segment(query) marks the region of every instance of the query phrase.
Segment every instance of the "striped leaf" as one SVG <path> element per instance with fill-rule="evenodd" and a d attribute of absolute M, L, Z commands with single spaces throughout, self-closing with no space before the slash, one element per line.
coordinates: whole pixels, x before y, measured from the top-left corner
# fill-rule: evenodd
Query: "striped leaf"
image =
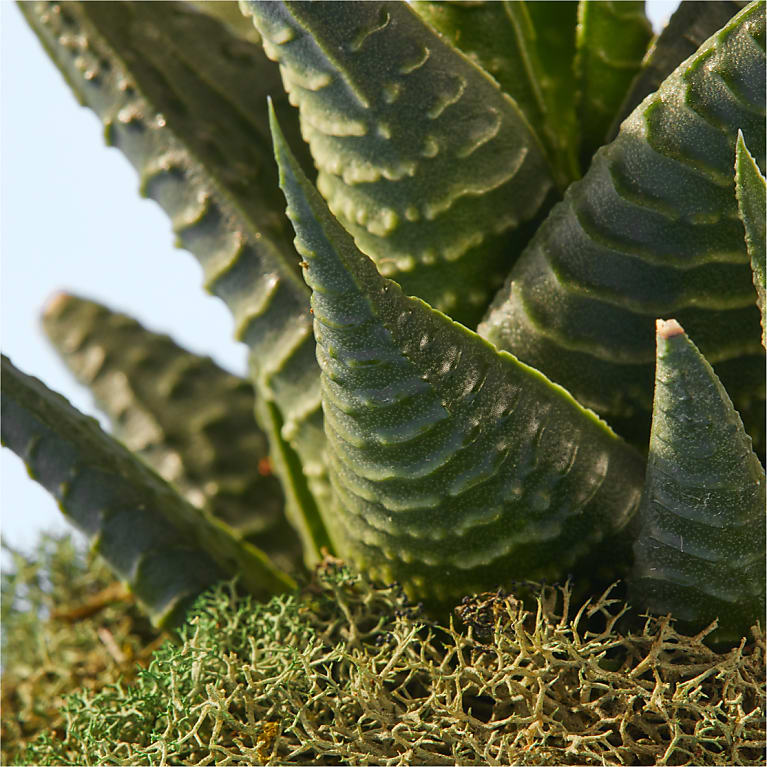
<path fill-rule="evenodd" d="M 735 179 L 739 213 L 745 229 L 745 237 L 751 264 L 752 275 L 762 322 L 762 345 L 767 348 L 767 320 L 765 303 L 766 291 L 765 280 L 767 249 L 765 229 L 767 185 L 764 177 L 745 144 L 742 133 L 739 132 L 736 151 Z"/>
<path fill-rule="evenodd" d="M 568 571 L 600 541 L 623 530 L 638 507 L 644 461 L 564 390 L 418 299 L 407 297 L 396 283 L 383 277 L 332 215 L 291 154 L 274 121 L 275 148 L 290 218 L 296 230 L 296 247 L 304 259 L 305 277 L 310 286 L 335 500 L 334 516 L 338 551 L 381 579 L 401 581 L 411 596 L 439 609 L 465 594 L 528 577 L 557 577 Z"/>
<path fill-rule="evenodd" d="M 383 273 L 401 283 L 405 291 L 417 295 L 465 324 L 476 324 L 517 254 L 513 231 L 538 213 L 553 186 L 546 156 L 516 103 L 501 91 L 492 78 L 446 42 L 403 3 L 368 2 L 320 3 L 245 2 L 243 6 L 252 16 L 269 55 L 280 63 L 285 88 L 300 109 L 302 130 L 318 169 L 318 187 L 336 216 Z"/>
<path fill-rule="evenodd" d="M 277 183 L 266 116 L 266 96 L 273 93 L 294 137 L 298 127 L 284 96 L 276 67 L 267 60 L 261 49 L 229 33 L 223 25 L 182 3 L 162 2 L 82 3 L 28 2 L 19 7 L 82 103 L 93 109 L 104 124 L 107 140 L 124 152 L 141 177 L 142 192 L 157 201 L 170 216 L 180 245 L 194 253 L 203 268 L 206 288 L 225 302 L 234 316 L 236 336 L 250 348 L 250 364 L 258 395 L 268 401 L 282 425 L 279 432 L 264 424 L 273 437 L 291 444 L 274 446 L 275 453 L 290 449 L 299 454 L 304 472 L 282 477 L 290 520 L 300 534 L 308 562 L 317 560 L 320 546 L 330 545 L 315 500 L 329 495 L 324 456 L 324 439 L 317 367 L 310 321 L 308 292 L 299 275 Z"/>
<path fill-rule="evenodd" d="M 563 190 L 569 182 L 580 176 L 578 157 L 578 133 L 574 105 L 575 85 L 572 67 L 575 53 L 576 3 L 558 3 L 554 10 L 545 4 L 520 0 L 465 2 L 420 0 L 410 5 L 426 22 L 494 77 L 504 91 L 514 99 L 546 149 L 558 186 Z"/>
<path fill-rule="evenodd" d="M 757 444 L 763 445 L 764 413 L 764 359 L 751 272 L 735 197 L 732 167 L 738 128 L 750 147 L 765 148 L 765 21 L 763 1 L 746 8 L 670 76 L 655 95 L 645 100 L 624 124 L 616 140 L 598 152 L 586 177 L 570 186 L 563 202 L 555 207 L 517 263 L 478 331 L 500 348 L 507 349 L 570 390 L 579 401 L 604 416 L 619 432 L 646 446 L 651 409 L 654 357 L 654 318 L 675 315 L 694 338 L 732 396 Z"/>
<path fill-rule="evenodd" d="M 169 484 L 101 429 L 95 419 L 84 416 L 59 395 L 48 389 L 39 381 L 18 371 L 4 355 L 2 359 L 2 442 L 23 459 L 32 477 L 54 495 L 66 517 L 90 539 L 93 546 L 119 577 L 128 584 L 157 626 L 172 626 L 181 620 L 193 597 L 228 573 L 239 575 L 241 583 L 260 598 L 295 588 L 293 580 L 275 568 L 261 551 L 231 537 L 226 528 L 186 502 Z"/>
<path fill-rule="evenodd" d="M 640 104 L 643 99 L 658 88 L 665 79 L 686 59 L 695 53 L 704 42 L 729 22 L 731 18 L 748 4 L 749 0 L 682 0 L 666 26 L 647 52 L 640 69 L 625 97 L 610 132 L 609 141 L 617 135 L 621 122 Z"/>
<path fill-rule="evenodd" d="M 182 492 L 186 499 L 232 527 L 236 534 L 265 551 L 281 569 L 296 570 L 301 560 L 301 543 L 283 515 L 284 498 L 280 486 L 269 465 L 267 438 L 255 423 L 253 385 L 218 367 L 210 358 L 194 355 L 176 345 L 168 336 L 152 333 L 126 315 L 111 311 L 103 305 L 67 294 L 59 294 L 50 301 L 43 316 L 43 328 L 71 372 L 94 393 L 99 408 L 108 415 L 115 436 Z"/>
<path fill-rule="evenodd" d="M 575 61 L 578 92 L 578 118 L 581 129 L 581 162 L 584 168 L 588 166 L 595 151 L 605 143 L 609 130 L 626 94 L 628 88 L 638 71 L 652 34 L 652 29 L 644 11 L 644 1 L 580 0 L 578 5 L 577 56 Z"/>
<path fill-rule="evenodd" d="M 657 614 L 670 613 L 687 627 L 697 632 L 717 618 L 720 626 L 711 639 L 736 642 L 758 620 L 765 620 L 765 475 L 739 417 L 715 373 L 676 321 L 658 321 L 656 384 L 648 469 L 640 513 L 640 531 L 635 547 L 635 564 L 631 584 L 633 604 Z"/>

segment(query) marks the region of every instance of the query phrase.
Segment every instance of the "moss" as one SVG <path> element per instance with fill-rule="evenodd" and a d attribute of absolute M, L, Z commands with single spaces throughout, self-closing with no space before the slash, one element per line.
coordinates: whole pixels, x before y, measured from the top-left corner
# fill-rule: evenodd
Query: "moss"
<path fill-rule="evenodd" d="M 679 635 L 670 620 L 650 618 L 637 630 L 620 630 L 627 607 L 608 590 L 600 599 L 574 608 L 569 586 L 538 586 L 529 605 L 502 592 L 465 599 L 448 627 L 428 622 L 396 586 L 374 585 L 328 557 L 301 594 L 278 597 L 265 605 L 239 595 L 232 583 L 221 584 L 198 599 L 177 642 L 165 641 L 146 668 L 113 665 L 86 679 L 60 676 L 61 691 L 69 686 L 59 720 L 48 710 L 49 722 L 35 733 L 6 730 L 17 742 L 3 746 L 22 763 L 49 764 L 764 764 L 764 636 L 756 626 L 751 640 L 721 653 L 705 645 L 703 633 L 694 637 Z M 133 609 L 120 602 L 63 630 L 50 617 L 38 626 L 48 638 L 98 624 L 116 635 L 113 626 Z M 67 663 L 66 642 L 51 645 L 50 667 Z M 130 631 L 124 638 L 140 654 L 145 637 Z M 17 647 L 3 662 L 20 663 L 21 650 Z M 83 657 L 99 643 L 91 639 L 83 645 Z M 21 623 L 10 617 L 11 636 Z"/>
<path fill-rule="evenodd" d="M 99 558 L 85 554 L 69 535 L 59 536 L 43 534 L 32 553 L 21 553 L 3 543 L 5 561 L 2 576 L 2 741 L 0 759 L 1 764 L 24 763 L 24 751 L 41 732 L 54 740 L 63 729 L 65 720 L 61 710 L 66 696 L 76 690 L 96 691 L 119 678 L 133 679 L 137 663 L 147 663 L 153 651 L 162 641 L 145 616 L 137 609 L 131 596 Z"/>

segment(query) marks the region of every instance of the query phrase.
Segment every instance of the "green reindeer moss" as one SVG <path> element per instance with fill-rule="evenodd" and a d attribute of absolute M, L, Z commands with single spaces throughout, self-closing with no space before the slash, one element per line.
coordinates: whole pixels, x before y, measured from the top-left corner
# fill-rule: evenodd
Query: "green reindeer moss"
<path fill-rule="evenodd" d="M 238 16 L 233 4 L 26 2 L 20 8 L 78 98 L 103 120 L 106 138 L 137 167 L 142 191 L 169 213 L 178 242 L 202 264 L 206 288 L 226 303 L 249 353 L 251 386 L 85 298 L 60 295 L 45 311 L 44 328 L 74 373 L 91 387 L 114 427 L 110 437 L 37 381 L 3 362 L 3 438 L 128 585 L 158 626 L 178 625 L 195 594 L 230 575 L 257 600 L 291 591 L 324 556 L 337 555 L 367 577 L 397 582 L 431 616 L 445 616 L 463 597 L 532 579 L 561 580 L 572 574 L 579 595 L 626 577 L 634 613 L 670 614 L 709 641 L 733 645 L 765 616 L 764 334 L 765 2 L 683 3 L 663 33 L 652 42 L 642 3 L 263 2 L 242 0 Z"/>
<path fill-rule="evenodd" d="M 608 591 L 582 604 L 573 599 L 568 586 L 536 588 L 529 606 L 499 591 L 466 599 L 456 612 L 459 621 L 436 625 L 406 600 L 399 587 L 376 584 L 329 559 L 322 563 L 303 592 L 258 603 L 224 582 L 199 597 L 175 643 L 155 638 L 134 604 L 123 597 L 106 601 L 109 579 L 104 567 L 86 561 L 65 541 L 44 541 L 33 557 L 15 556 L 17 572 L 3 573 L 4 619 L 14 632 L 4 633 L 3 664 L 19 671 L 3 679 L 3 763 L 47 765 L 108 764 L 486 764 L 608 764 L 747 765 L 764 763 L 764 636 L 721 652 L 706 646 L 706 631 L 692 637 L 678 634 L 669 618 L 651 618 L 627 634 L 616 628 L 626 607 Z M 48 622 L 23 607 L 23 598 L 56 608 Z"/>

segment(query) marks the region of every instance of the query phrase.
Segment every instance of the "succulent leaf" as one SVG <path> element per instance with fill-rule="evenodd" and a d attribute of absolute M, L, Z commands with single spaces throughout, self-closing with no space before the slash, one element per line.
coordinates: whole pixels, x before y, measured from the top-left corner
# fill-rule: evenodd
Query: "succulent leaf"
<path fill-rule="evenodd" d="M 744 225 L 746 242 L 751 264 L 753 281 L 757 296 L 757 303 L 762 317 L 762 345 L 767 348 L 767 320 L 765 302 L 767 289 L 765 285 L 767 246 L 765 230 L 767 185 L 764 177 L 745 144 L 742 133 L 739 133 L 736 149 L 736 191 L 739 213 Z"/>
<path fill-rule="evenodd" d="M 131 318 L 92 301 L 60 293 L 50 301 L 43 315 L 43 329 L 77 379 L 92 390 L 100 409 L 108 415 L 116 437 L 153 467 L 165 480 L 175 485 L 187 500 L 232 527 L 236 534 L 267 552 L 279 568 L 293 571 L 301 565 L 301 546 L 297 535 L 283 515 L 284 499 L 280 485 L 269 466 L 267 438 L 254 421 L 255 401 L 252 384 L 220 368 L 209 357 L 199 357 L 179 347 L 168 336 L 152 333 Z"/>
<path fill-rule="evenodd" d="M 635 547 L 635 565 L 631 583 L 634 603 L 660 615 L 668 612 L 694 630 L 700 630 L 717 617 L 720 625 L 715 636 L 721 641 L 736 640 L 746 634 L 753 623 L 765 617 L 765 475 L 739 417 L 716 374 L 676 321 L 658 321 L 656 383 L 649 458 L 640 514 L 640 531 Z"/>
<path fill-rule="evenodd" d="M 563 190 L 569 182 L 580 176 L 578 157 L 578 133 L 574 108 L 575 85 L 572 66 L 575 53 L 576 3 L 558 3 L 555 14 L 542 3 L 530 3 L 525 0 L 476 2 L 417 0 L 410 7 L 449 41 L 494 77 L 504 91 L 514 99 L 545 147 L 559 187 Z"/>
<path fill-rule="evenodd" d="M 59 395 L 46 388 L 39 380 L 18 371 L 4 355 L 2 359 L 2 442 L 23 459 L 32 477 L 53 494 L 67 518 L 89 537 L 95 549 L 136 594 L 158 626 L 171 626 L 182 618 L 193 597 L 228 573 L 238 573 L 245 588 L 262 597 L 295 588 L 293 580 L 275 568 L 262 552 L 231 537 L 226 528 L 186 502 L 178 493 L 126 448 L 102 431 L 95 419 L 84 416 Z"/>
<path fill-rule="evenodd" d="M 418 299 L 405 296 L 397 284 L 381 276 L 332 215 L 291 154 L 275 122 L 275 149 L 289 216 L 296 230 L 296 248 L 305 260 L 305 276 L 311 291 L 336 507 L 338 550 L 378 576 L 401 581 L 413 596 L 439 607 L 471 590 L 497 586 L 517 578 L 561 575 L 603 538 L 625 528 L 636 509 L 643 468 L 642 458 L 561 388 Z"/>
<path fill-rule="evenodd" d="M 651 93 L 658 89 L 663 81 L 676 67 L 693 54 L 709 38 L 729 22 L 731 18 L 748 4 L 749 0 L 683 0 L 672 15 L 667 25 L 653 43 L 643 61 L 641 69 L 631 85 L 610 131 L 609 141 L 615 137 L 623 120 Z"/>
<path fill-rule="evenodd" d="M 107 139 L 121 150 L 140 173 L 143 193 L 157 201 L 170 216 L 180 245 L 192 252 L 203 266 L 206 288 L 224 301 L 234 316 L 236 336 L 250 348 L 250 365 L 257 393 L 278 408 L 282 431 L 272 436 L 288 442 L 300 456 L 303 472 L 282 477 L 289 517 L 301 537 L 308 563 L 316 560 L 329 540 L 314 499 L 324 499 L 330 491 L 326 476 L 319 380 L 309 313 L 309 295 L 297 269 L 274 166 L 265 108 L 266 95 L 283 93 L 278 72 L 259 47 L 235 36 L 216 20 L 178 3 L 29 3 L 19 7 L 82 103 L 93 109 L 104 123 Z M 299 134 L 296 120 L 283 95 L 277 106 L 295 136 Z"/>
<path fill-rule="evenodd" d="M 579 0 L 578 17 L 576 69 L 579 94 L 577 114 L 581 130 L 581 160 L 583 167 L 587 167 L 595 151 L 604 144 L 613 121 L 629 86 L 638 71 L 652 34 L 652 29 L 644 11 L 644 0 L 617 2 L 613 0 Z"/>
<path fill-rule="evenodd" d="M 603 415 L 620 433 L 646 446 L 653 377 L 653 318 L 674 314 L 696 340 L 740 408 L 753 408 L 746 426 L 760 445 L 764 426 L 764 358 L 759 336 L 759 313 L 754 303 L 752 277 L 733 190 L 732 161 L 739 127 L 749 146 L 765 147 L 765 104 L 764 3 L 756 3 L 744 10 L 669 77 L 655 95 L 645 100 L 623 124 L 617 139 L 597 153 L 588 174 L 569 188 L 563 201 L 554 208 L 511 273 L 478 331 L 500 348 L 507 349 L 571 391 L 579 401 Z"/>
<path fill-rule="evenodd" d="M 318 3 L 244 2 L 243 8 L 253 16 L 268 55 L 280 63 L 285 88 L 300 109 L 302 130 L 318 168 L 318 187 L 336 216 L 383 273 L 397 280 L 407 290 L 468 325 L 477 322 L 516 255 L 513 231 L 537 214 L 553 187 L 547 159 L 518 106 L 487 73 L 449 45 L 403 3 L 370 2 Z"/>
<path fill-rule="evenodd" d="M 248 41 L 260 45 L 260 37 L 251 23 L 240 11 L 238 0 L 187 0 L 199 11 L 212 16 L 226 26 L 228 30 Z"/>

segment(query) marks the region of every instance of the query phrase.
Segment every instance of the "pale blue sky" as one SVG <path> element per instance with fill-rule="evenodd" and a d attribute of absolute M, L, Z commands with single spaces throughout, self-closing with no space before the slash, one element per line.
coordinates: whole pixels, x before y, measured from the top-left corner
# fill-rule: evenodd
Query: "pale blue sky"
<path fill-rule="evenodd" d="M 186 348 L 209 355 L 234 372 L 245 372 L 245 349 L 231 339 L 231 317 L 221 302 L 203 293 L 201 271 L 192 255 L 173 248 L 169 221 L 156 203 L 138 198 L 136 173 L 118 151 L 105 148 L 100 123 L 93 113 L 79 106 L 13 4 L 0 0 L 0 253 L 2 257 L 0 308 L 2 349 L 20 369 L 43 380 L 83 411 L 98 416 L 88 392 L 75 383 L 48 345 L 38 326 L 39 310 L 58 288 L 84 295 L 131 314 L 152 329 L 169 333 Z M 4 448 L 0 455 L 0 522 L 4 539 L 14 547 L 29 548 L 42 528 L 61 530 L 68 528 L 50 495 L 28 477 L 20 459 Z M 647 10 L 657 30 L 679 3 L 674 0 L 650 0 Z"/>

